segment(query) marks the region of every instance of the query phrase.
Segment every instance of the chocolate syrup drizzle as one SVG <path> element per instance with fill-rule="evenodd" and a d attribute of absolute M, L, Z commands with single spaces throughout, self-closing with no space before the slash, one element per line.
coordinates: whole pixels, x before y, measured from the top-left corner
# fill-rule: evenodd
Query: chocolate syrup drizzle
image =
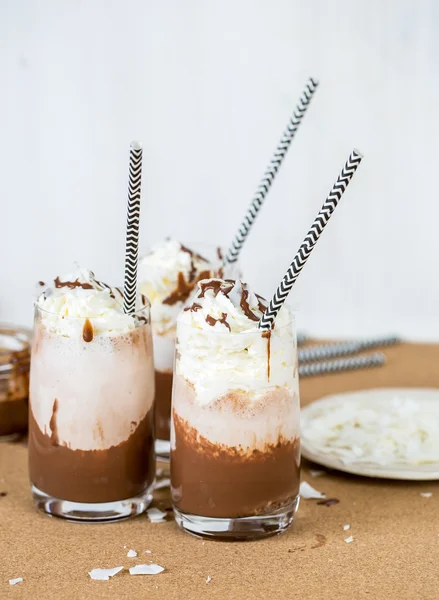
<path fill-rule="evenodd" d="M 60 281 L 59 276 L 54 280 L 55 288 L 62 288 L 66 287 L 69 289 L 81 288 L 86 290 L 89 289 L 93 289 L 93 286 L 89 283 L 84 283 L 80 282 L 78 277 L 74 282 L 69 281 L 65 282 Z"/>
<path fill-rule="evenodd" d="M 216 319 L 210 315 L 207 315 L 205 320 L 209 325 L 213 327 L 218 322 L 225 325 L 228 329 L 231 332 L 231 328 L 229 324 L 226 319 L 227 317 L 227 313 L 222 313 L 222 317 L 220 319 Z"/>
<path fill-rule="evenodd" d="M 86 343 L 90 343 L 93 340 L 94 334 L 93 326 L 91 322 L 87 317 L 85 321 L 83 328 L 83 339 Z"/>
<path fill-rule="evenodd" d="M 55 397 L 52 410 L 52 415 L 49 423 L 49 427 L 51 431 L 50 441 L 53 446 L 59 446 L 59 439 L 57 429 L 57 419 L 58 405 L 58 401 Z"/>
<path fill-rule="evenodd" d="M 241 297 L 240 306 L 247 318 L 255 322 L 259 321 L 259 318 L 251 311 L 250 306 L 248 301 L 248 297 L 249 293 L 247 289 L 242 288 L 242 292 Z"/>
<path fill-rule="evenodd" d="M 267 380 L 270 381 L 271 361 L 271 331 L 265 331 L 262 333 L 262 337 L 267 339 Z"/>

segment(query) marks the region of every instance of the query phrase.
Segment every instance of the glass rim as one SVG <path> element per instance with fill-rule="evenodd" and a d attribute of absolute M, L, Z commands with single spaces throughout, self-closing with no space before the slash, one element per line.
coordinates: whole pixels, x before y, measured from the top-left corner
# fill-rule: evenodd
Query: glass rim
<path fill-rule="evenodd" d="M 78 317 L 80 316 L 62 315 L 61 313 L 48 310 L 42 307 L 38 303 L 38 299 L 36 299 L 33 304 L 34 304 L 34 309 L 43 313 L 54 316 L 57 316 L 63 319 L 74 320 L 78 320 L 103 318 L 103 315 L 86 316 Z M 143 304 L 143 306 L 127 316 L 136 316 L 143 312 L 147 309 L 149 316 L 151 312 L 151 304 L 148 298 L 143 294 L 141 294 L 137 297 L 140 297 Z M 123 311 L 121 314 L 126 315 Z"/>
<path fill-rule="evenodd" d="M 276 326 L 276 320 L 274 329 L 266 330 L 259 329 L 255 321 L 255 329 L 237 332 L 225 331 L 218 331 L 211 327 L 210 330 L 197 328 L 198 333 L 217 336 L 228 336 L 239 337 L 250 336 L 259 333 L 262 335 L 268 331 L 275 333 L 284 330 L 292 325 L 295 325 L 296 320 L 295 318 L 295 314 L 289 305 L 283 305 L 289 310 L 290 316 L 287 323 L 285 323 L 280 326 Z M 178 319 L 177 322 L 177 339 L 178 337 L 178 329 L 182 327 L 186 329 L 191 329 L 195 328 L 189 323 L 185 323 Z"/>

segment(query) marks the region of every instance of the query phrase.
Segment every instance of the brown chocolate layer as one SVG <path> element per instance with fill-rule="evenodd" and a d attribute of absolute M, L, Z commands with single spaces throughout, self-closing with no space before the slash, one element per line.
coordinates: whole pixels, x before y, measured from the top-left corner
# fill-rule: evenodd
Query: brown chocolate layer
<path fill-rule="evenodd" d="M 23 433 L 27 431 L 28 421 L 28 402 L 27 397 L 22 399 L 0 402 L 0 436 L 5 436 L 17 433 Z"/>
<path fill-rule="evenodd" d="M 175 448 L 171 452 L 171 490 L 173 502 L 177 508 L 184 512 L 207 517 L 232 518 L 269 514 L 291 502 L 299 494 L 300 472 L 300 447 L 299 440 L 289 441 L 280 439 L 276 445 L 268 445 L 263 450 L 243 451 L 239 449 L 211 443 L 186 422 L 178 417 L 174 411 L 173 418 L 175 433 Z"/>
<path fill-rule="evenodd" d="M 63 445 L 58 445 L 55 438 L 42 433 L 30 409 L 29 414 L 29 466 L 31 482 L 40 490 L 54 497 L 74 502 L 97 503 L 118 501 L 142 494 L 153 481 L 155 473 L 155 464 L 153 430 L 153 415 L 151 410 L 125 442 L 105 450 L 73 450 Z"/>
<path fill-rule="evenodd" d="M 163 372 L 155 370 L 155 435 L 157 439 L 170 441 L 170 424 L 171 410 L 172 388 L 173 377 L 172 372 Z"/>

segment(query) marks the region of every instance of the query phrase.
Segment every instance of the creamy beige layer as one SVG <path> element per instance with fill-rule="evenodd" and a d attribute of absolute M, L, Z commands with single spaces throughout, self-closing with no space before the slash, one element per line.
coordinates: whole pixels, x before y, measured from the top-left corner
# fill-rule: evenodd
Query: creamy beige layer
<path fill-rule="evenodd" d="M 276 445 L 279 440 L 293 441 L 300 437 L 300 410 L 298 380 L 294 379 L 292 389 L 273 387 L 255 397 L 251 393 L 234 390 L 220 397 L 207 405 L 199 405 L 193 386 L 180 376 L 174 376 L 173 391 L 173 410 L 181 419 L 185 421 L 210 443 L 245 449 L 257 449 L 262 451 L 269 445 Z M 171 427 L 171 446 L 175 449 L 175 436 L 173 424 Z"/>
<path fill-rule="evenodd" d="M 30 401 L 32 412 L 41 431 L 50 436 L 55 432 L 58 443 L 63 444 L 74 450 L 106 449 L 119 444 L 128 439 L 151 407 L 154 399 L 154 376 L 152 340 L 149 326 L 142 326 L 124 335 L 114 337 L 96 336 L 89 344 L 78 338 L 68 338 L 49 332 L 39 324 L 35 331 L 32 353 L 30 383 Z"/>

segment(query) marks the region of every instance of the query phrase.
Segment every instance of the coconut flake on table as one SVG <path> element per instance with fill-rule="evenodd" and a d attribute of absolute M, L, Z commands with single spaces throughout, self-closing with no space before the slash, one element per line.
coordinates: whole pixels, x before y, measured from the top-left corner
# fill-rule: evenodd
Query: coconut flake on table
<path fill-rule="evenodd" d="M 209 583 L 212 579 L 209 575 L 206 579 L 206 583 Z"/>
<path fill-rule="evenodd" d="M 150 554 L 153 552 L 150 550 L 145 550 L 145 553 Z"/>
<path fill-rule="evenodd" d="M 312 487 L 308 482 L 302 481 L 300 484 L 300 488 L 299 493 L 302 498 L 307 499 L 321 499 L 326 498 L 326 495 Z"/>
<path fill-rule="evenodd" d="M 301 430 L 303 439 L 317 451 L 334 456 L 346 465 L 354 463 L 372 463 L 382 465 L 412 465 L 431 464 L 439 462 L 439 438 L 437 434 L 439 427 L 439 403 L 429 402 L 427 411 L 424 404 L 409 397 L 395 396 L 390 401 L 385 398 L 373 402 L 369 395 L 348 401 L 330 402 L 321 408 L 317 405 L 315 410 L 302 413 Z"/>
<path fill-rule="evenodd" d="M 131 549 L 130 549 L 127 554 L 127 557 L 132 558 L 137 557 L 137 552 L 135 550 Z"/>
<path fill-rule="evenodd" d="M 14 578 L 9 580 L 9 584 L 11 585 L 15 585 L 23 581 L 23 578 L 21 577 L 17 577 L 19 578 Z"/>
<path fill-rule="evenodd" d="M 123 570 L 124 566 L 119 566 L 112 568 L 106 569 L 100 568 L 96 568 L 89 572 L 89 575 L 92 580 L 103 581 L 108 581 L 112 577 L 122 570 Z"/>
<path fill-rule="evenodd" d="M 420 495 L 421 497 L 428 498 L 432 496 L 433 494 L 430 492 L 421 492 Z"/>
<path fill-rule="evenodd" d="M 152 564 L 148 565 L 144 564 L 140 564 L 130 568 L 129 571 L 131 575 L 155 575 L 160 573 L 164 571 L 164 567 L 156 564 Z"/>
<path fill-rule="evenodd" d="M 309 474 L 313 477 L 319 477 L 325 474 L 326 472 L 323 470 L 309 470 Z"/>
<path fill-rule="evenodd" d="M 152 507 L 153 508 L 148 508 L 146 512 L 150 521 L 154 523 L 156 523 L 165 522 L 166 520 L 167 513 L 160 510 L 158 508 Z"/>
<path fill-rule="evenodd" d="M 350 543 L 353 542 L 353 536 L 350 536 L 344 540 L 346 543 Z"/>
<path fill-rule="evenodd" d="M 170 487 L 170 480 L 169 478 L 165 478 L 163 479 L 162 479 L 155 484 L 155 490 L 161 489 L 163 488 Z"/>
<path fill-rule="evenodd" d="M 343 530 L 346 531 L 350 529 L 350 525 L 348 524 L 347 524 L 343 526 Z"/>

